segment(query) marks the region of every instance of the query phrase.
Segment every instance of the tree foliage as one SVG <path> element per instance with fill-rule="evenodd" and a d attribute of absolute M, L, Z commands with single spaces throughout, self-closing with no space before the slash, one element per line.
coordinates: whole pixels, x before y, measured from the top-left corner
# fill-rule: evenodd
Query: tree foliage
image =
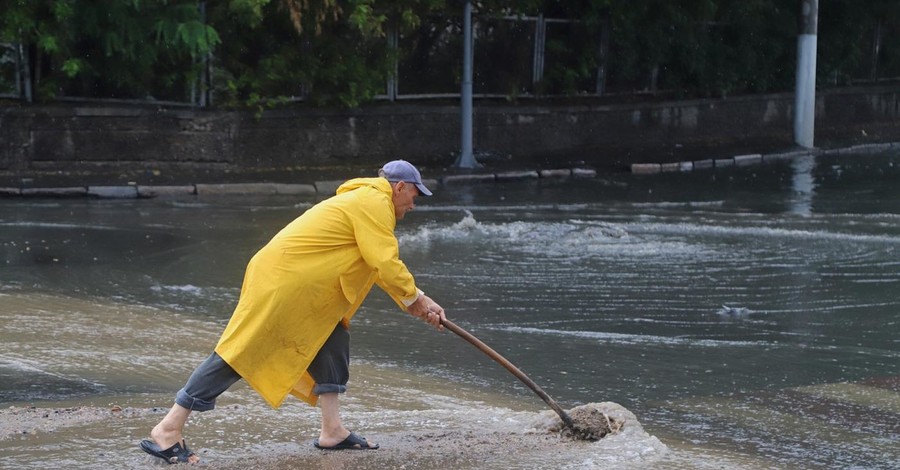
<path fill-rule="evenodd" d="M 217 31 L 201 21 L 197 1 L 158 1 L 122 0 L 102 2 L 82 0 L 29 1 L 25 0 L 1 0 L 0 7 L 4 12 L 0 30 L 0 41 L 22 43 L 28 48 L 33 80 L 39 97 L 46 98 L 69 94 L 84 96 L 143 97 L 155 91 L 165 92 L 176 86 L 185 86 L 196 73 L 193 60 L 210 52 L 220 41 Z M 178 90 L 170 96 L 180 96 L 182 90 Z"/>
<path fill-rule="evenodd" d="M 445 92 L 459 83 L 462 1 L 416 0 L 243 0 L 210 1 L 184 0 L 0 0 L 0 43 L 22 45 L 4 50 L 21 52 L 38 99 L 66 96 L 184 100 L 207 70 L 213 70 L 212 93 L 218 105 L 261 108 L 297 98 L 319 105 L 359 106 L 386 92 L 386 84 L 399 71 L 400 90 Z M 528 93 L 590 93 L 602 67 L 608 88 L 620 93 L 669 91 L 679 96 L 716 96 L 789 90 L 793 85 L 799 7 L 794 0 L 474 0 L 477 29 L 475 92 Z M 821 85 L 846 85 L 855 81 L 900 76 L 900 3 L 895 0 L 821 0 L 819 7 L 819 80 Z M 541 83 L 530 83 L 535 16 L 572 20 L 547 26 L 546 63 Z M 0 65 L 12 63 L 5 51 Z M 607 32 L 609 43 L 600 43 Z M 609 51 L 601 56 L 601 44 Z"/>

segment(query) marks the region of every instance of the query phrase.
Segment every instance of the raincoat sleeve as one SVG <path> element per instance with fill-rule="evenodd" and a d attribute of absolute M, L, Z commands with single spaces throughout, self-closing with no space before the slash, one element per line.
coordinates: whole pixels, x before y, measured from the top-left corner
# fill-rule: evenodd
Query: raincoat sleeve
<path fill-rule="evenodd" d="M 376 271 L 377 275 L 375 281 L 387 294 L 400 304 L 410 303 L 418 297 L 418 293 L 413 276 L 399 257 L 399 245 L 394 233 L 395 217 L 392 203 L 389 198 L 368 198 L 353 217 L 353 224 L 359 250 L 366 263 Z"/>
<path fill-rule="evenodd" d="M 416 291 L 417 291 L 416 296 L 410 299 L 402 299 L 398 297 L 388 294 L 401 310 L 408 312 L 408 307 L 417 300 L 419 296 L 424 295 L 424 292 L 420 289 L 417 288 Z M 386 292 L 388 291 L 385 285 L 381 281 L 380 279 L 376 278 L 375 283 L 377 285 Z"/>

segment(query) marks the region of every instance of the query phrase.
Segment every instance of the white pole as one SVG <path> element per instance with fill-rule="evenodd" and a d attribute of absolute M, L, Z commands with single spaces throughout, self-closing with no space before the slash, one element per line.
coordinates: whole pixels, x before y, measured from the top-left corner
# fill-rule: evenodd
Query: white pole
<path fill-rule="evenodd" d="M 818 0 L 801 0 L 801 9 L 799 21 L 798 48 L 794 118 L 794 140 L 796 144 L 806 148 L 814 148 L 816 64 Z"/>

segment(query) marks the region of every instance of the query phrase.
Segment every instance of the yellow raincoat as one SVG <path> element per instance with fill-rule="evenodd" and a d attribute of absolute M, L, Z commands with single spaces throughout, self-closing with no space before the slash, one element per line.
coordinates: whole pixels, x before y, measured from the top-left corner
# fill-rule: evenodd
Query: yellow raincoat
<path fill-rule="evenodd" d="M 289 392 L 314 406 L 318 400 L 311 390 L 315 383 L 306 370 L 339 321 L 346 327 L 375 282 L 401 306 L 417 298 L 417 290 L 413 277 L 399 257 L 398 243 L 394 233 L 396 221 L 390 183 L 384 178 L 359 178 L 348 181 L 339 187 L 336 195 L 312 207 L 284 228 L 252 258 L 247 267 L 238 304 L 216 347 L 215 351 L 273 407 L 278 408 Z"/>

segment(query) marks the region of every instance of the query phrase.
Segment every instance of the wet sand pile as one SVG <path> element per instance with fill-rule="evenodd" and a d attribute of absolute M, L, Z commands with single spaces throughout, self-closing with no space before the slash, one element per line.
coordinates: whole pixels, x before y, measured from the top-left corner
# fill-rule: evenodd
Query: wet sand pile
<path fill-rule="evenodd" d="M 503 412 L 493 408 L 481 426 L 466 424 L 438 429 L 413 426 L 389 430 L 371 424 L 365 428 L 366 437 L 382 446 L 377 451 L 322 451 L 311 446 L 314 434 L 302 433 L 285 438 L 272 434 L 282 417 L 286 424 L 294 419 L 279 412 L 271 412 L 276 422 L 267 423 L 260 434 L 241 436 L 240 430 L 252 423 L 245 417 L 229 421 L 224 413 L 197 418 L 203 422 L 189 427 L 189 441 L 208 468 L 233 469 L 353 468 L 358 469 L 404 468 L 408 469 L 461 468 L 506 469 L 513 463 L 520 468 L 592 468 L 607 465 L 644 465 L 657 463 L 669 450 L 654 437 L 646 434 L 632 414 L 615 403 L 597 403 L 572 409 L 571 415 L 576 422 L 607 433 L 598 441 L 573 439 L 567 436 L 556 413 Z M 161 408 L 79 406 L 51 408 L 15 407 L 0 409 L 0 453 L 6 452 L 27 464 L 22 468 L 52 468 L 64 462 L 86 468 L 136 468 L 161 463 L 137 449 L 137 443 L 166 411 Z M 83 445 L 85 438 L 91 442 L 89 452 Z M 238 413 L 243 407 L 228 411 Z"/>
<path fill-rule="evenodd" d="M 566 427 L 561 432 L 565 436 L 583 440 L 594 441 L 601 439 L 609 434 L 617 432 L 621 429 L 624 424 L 624 420 L 618 419 L 609 416 L 599 409 L 597 405 L 591 404 L 574 408 L 568 412 L 575 426 L 574 429 Z"/>
<path fill-rule="evenodd" d="M 531 420 L 518 423 L 510 422 L 506 429 L 448 429 L 443 431 L 419 433 L 414 430 L 380 435 L 377 440 L 382 448 L 376 451 L 330 453 L 313 449 L 309 445 L 273 451 L 267 458 L 256 462 L 260 469 L 285 469 L 308 465 L 332 468 L 378 469 L 383 468 L 465 468 L 506 469 L 513 463 L 516 468 L 595 468 L 612 465 L 641 467 L 654 464 L 669 453 L 669 449 L 656 438 L 646 433 L 634 415 L 623 406 L 610 402 L 584 404 L 568 412 L 578 428 L 591 434 L 591 439 L 573 434 L 553 411 L 545 411 L 531 416 Z M 220 462 L 221 468 L 241 468 L 236 462 Z"/>
<path fill-rule="evenodd" d="M 281 453 L 276 450 L 267 457 L 256 462 L 257 468 L 276 470 L 313 466 L 324 468 L 344 468 L 367 469 L 396 468 L 422 469 L 435 468 L 482 468 L 486 469 L 525 468 L 596 468 L 612 465 L 640 467 L 656 463 L 670 451 L 656 438 L 647 434 L 631 412 L 619 405 L 607 402 L 587 404 L 574 409 L 569 413 L 576 425 L 595 432 L 595 439 L 576 438 L 553 411 L 541 413 L 520 428 L 503 431 L 492 429 L 447 430 L 439 432 L 418 433 L 414 431 L 379 436 L 380 450 L 360 452 L 334 452 L 316 451 L 308 446 L 286 449 Z M 220 462 L 221 468 L 242 468 L 238 462 Z"/>
<path fill-rule="evenodd" d="M 634 414 L 615 402 L 602 402 L 600 403 L 590 403 L 573 408 L 567 412 L 574 422 L 576 429 L 570 429 L 564 424 L 557 414 L 552 411 L 542 411 L 532 424 L 537 431 L 543 429 L 549 432 L 558 433 L 565 437 L 590 441 L 597 441 L 611 434 L 615 434 L 627 427 L 628 429 L 643 432 L 643 429 Z"/>

